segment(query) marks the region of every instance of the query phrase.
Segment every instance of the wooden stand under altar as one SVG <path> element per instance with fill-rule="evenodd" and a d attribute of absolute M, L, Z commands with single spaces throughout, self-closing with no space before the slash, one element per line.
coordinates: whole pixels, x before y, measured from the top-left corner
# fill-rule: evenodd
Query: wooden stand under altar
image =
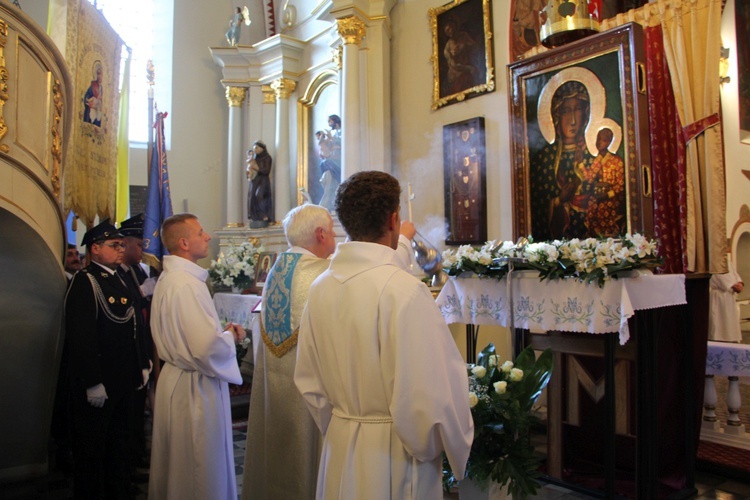
<path fill-rule="evenodd" d="M 684 275 L 641 275 L 607 282 L 603 288 L 568 279 L 540 282 L 536 273 L 518 272 L 513 274 L 509 290 L 507 279 L 450 278 L 436 301 L 448 323 L 509 325 L 510 296 L 518 341 L 540 350 L 551 347 L 555 356 L 555 367 L 548 388 L 546 473 L 549 479 L 583 490 L 602 490 L 606 498 L 621 496 L 648 499 L 670 496 L 685 496 L 694 492 L 695 452 L 699 435 L 707 327 L 707 279 L 686 280 Z M 467 343 L 476 342 L 475 331 L 469 327 Z"/>

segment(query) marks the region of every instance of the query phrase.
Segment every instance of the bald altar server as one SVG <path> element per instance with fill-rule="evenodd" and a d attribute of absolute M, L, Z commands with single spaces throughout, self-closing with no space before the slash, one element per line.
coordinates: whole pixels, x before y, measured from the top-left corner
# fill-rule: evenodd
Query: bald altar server
<path fill-rule="evenodd" d="M 242 496 L 243 500 L 301 500 L 314 498 L 317 472 L 322 440 L 318 429 L 294 385 L 293 378 L 296 359 L 299 323 L 308 295 L 310 285 L 329 265 L 328 257 L 335 251 L 335 235 L 332 219 L 327 209 L 316 205 L 306 204 L 292 209 L 283 220 L 284 232 L 290 248 L 279 255 L 268 277 L 263 291 L 261 323 L 262 342 L 258 347 L 250 403 Z"/>
<path fill-rule="evenodd" d="M 163 271 L 156 285 L 152 301 L 151 318 L 152 335 L 160 358 L 165 362 L 157 386 L 153 428 L 149 496 L 151 500 L 172 499 L 190 499 L 235 500 L 237 495 L 228 383 L 242 384 L 236 356 L 236 343 L 246 337 L 242 327 L 232 323 L 222 328 L 206 285 L 207 271 L 196 264 L 198 260 L 207 256 L 210 237 L 203 229 L 195 215 L 177 214 L 165 220 L 162 226 L 162 239 L 170 254 L 164 258 Z"/>
<path fill-rule="evenodd" d="M 444 449 L 457 477 L 463 477 L 473 437 L 466 366 L 427 286 L 399 267 L 396 255 L 400 224 L 399 206 L 400 188 L 398 180 L 383 172 L 357 172 L 339 186 L 336 198 L 336 211 L 351 241 L 339 244 L 329 267 L 312 285 L 300 329 L 295 382 L 324 437 L 316 494 L 318 499 L 441 499 L 442 455 Z"/>

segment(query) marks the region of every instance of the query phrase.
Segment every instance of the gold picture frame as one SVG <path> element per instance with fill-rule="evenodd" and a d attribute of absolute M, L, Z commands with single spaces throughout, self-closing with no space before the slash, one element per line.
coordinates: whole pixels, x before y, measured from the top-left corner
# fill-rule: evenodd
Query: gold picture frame
<path fill-rule="evenodd" d="M 631 23 L 510 64 L 508 68 L 514 219 L 514 234 L 516 238 L 530 235 L 537 241 L 567 238 L 612 237 L 635 232 L 653 236 L 653 200 L 645 74 L 644 34 L 641 25 Z M 575 131 L 576 137 L 565 139 L 565 128 Z"/>
<path fill-rule="evenodd" d="M 491 0 L 454 0 L 442 6 L 428 9 L 433 41 L 432 61 L 433 65 L 433 97 L 432 110 L 495 90 L 494 62 L 492 49 Z"/>
<path fill-rule="evenodd" d="M 277 253 L 273 252 L 263 252 L 259 255 L 258 259 L 254 281 L 255 288 L 261 290 L 265 285 L 269 273 L 277 257 Z"/>

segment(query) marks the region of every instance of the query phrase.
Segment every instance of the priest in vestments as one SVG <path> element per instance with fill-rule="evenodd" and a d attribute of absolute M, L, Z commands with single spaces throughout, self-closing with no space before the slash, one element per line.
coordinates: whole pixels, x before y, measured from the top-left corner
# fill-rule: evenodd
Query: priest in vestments
<path fill-rule="evenodd" d="M 384 172 L 357 172 L 340 185 L 336 198 L 336 211 L 351 241 L 339 244 L 329 267 L 311 286 L 300 329 L 294 380 L 324 437 L 316 494 L 317 499 L 442 499 L 442 454 L 444 450 L 457 477 L 463 477 L 473 437 L 473 423 L 469 405 L 468 379 L 465 364 L 427 286 L 398 266 L 396 254 L 400 225 L 400 187 L 397 180 Z"/>
<path fill-rule="evenodd" d="M 253 377 L 253 386 L 250 402 L 242 495 L 243 500 L 298 500 L 313 499 L 315 495 L 316 477 L 322 442 L 320 432 L 294 385 L 293 378 L 296 359 L 299 323 L 311 283 L 330 265 L 328 258 L 335 250 L 335 235 L 332 219 L 327 209 L 316 205 L 306 204 L 292 209 L 283 220 L 284 232 L 290 248 L 279 255 L 270 272 L 263 292 L 261 322 L 261 336 L 263 341 L 258 347 Z"/>

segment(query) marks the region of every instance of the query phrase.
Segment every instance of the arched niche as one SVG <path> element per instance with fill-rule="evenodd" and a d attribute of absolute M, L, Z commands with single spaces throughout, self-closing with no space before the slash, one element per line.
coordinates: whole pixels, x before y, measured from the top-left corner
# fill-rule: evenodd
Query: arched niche
<path fill-rule="evenodd" d="M 323 194 L 323 189 L 320 183 L 321 174 L 320 165 L 321 159 L 319 153 L 318 143 L 315 137 L 315 131 L 330 129 L 328 122 L 328 117 L 333 114 L 341 116 L 340 103 L 340 89 L 337 71 L 324 70 L 313 79 L 298 102 L 298 129 L 297 203 L 302 204 L 305 200 L 301 190 L 306 191 L 314 203 L 319 203 Z"/>
<path fill-rule="evenodd" d="M 745 284 L 743 291 L 736 297 L 740 307 L 740 314 L 741 326 L 744 331 L 750 328 L 750 207 L 743 205 L 740 211 L 739 219 L 733 228 L 730 240 L 731 257 L 734 259 L 735 268 Z"/>

